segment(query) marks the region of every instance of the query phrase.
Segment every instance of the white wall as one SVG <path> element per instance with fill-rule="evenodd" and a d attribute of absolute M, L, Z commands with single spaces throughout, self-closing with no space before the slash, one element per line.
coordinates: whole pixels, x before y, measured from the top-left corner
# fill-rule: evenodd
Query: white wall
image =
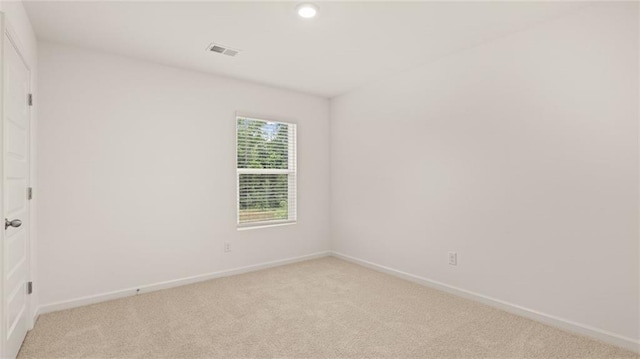
<path fill-rule="evenodd" d="M 513 35 L 450 56 L 338 97 L 331 101 L 332 247 L 338 252 L 588 326 L 633 340 L 638 338 L 638 270 L 638 4 L 632 3 L 598 4 Z M 458 267 L 447 265 L 447 251 L 458 251 Z"/>
<path fill-rule="evenodd" d="M 329 249 L 329 105 L 326 99 L 258 85 L 50 43 L 40 43 L 39 54 L 40 78 L 39 195 L 39 278 L 40 304 L 45 306 L 58 302 L 202 274 L 325 251 Z M 241 231 L 236 230 L 235 111 L 240 111 L 298 123 L 298 223 L 294 225 Z M 224 241 L 231 242 L 232 252 L 224 253 Z"/>
<path fill-rule="evenodd" d="M 17 39 L 19 49 L 24 57 L 31 71 L 31 92 L 34 96 L 34 102 L 35 106 L 31 108 L 31 185 L 37 187 L 36 168 L 36 163 L 37 159 L 36 152 L 38 101 L 38 78 L 37 57 L 38 43 L 22 1 L 0 1 L 0 11 L 4 13 L 5 18 L 12 33 Z M 30 246 L 31 276 L 30 280 L 37 281 L 37 263 L 36 250 L 37 238 L 36 234 L 37 226 L 37 215 L 36 210 L 37 198 L 34 198 L 30 204 L 31 215 L 30 232 Z M 38 293 L 37 289 L 31 296 L 31 303 L 30 310 L 32 313 L 31 318 L 36 311 Z"/>

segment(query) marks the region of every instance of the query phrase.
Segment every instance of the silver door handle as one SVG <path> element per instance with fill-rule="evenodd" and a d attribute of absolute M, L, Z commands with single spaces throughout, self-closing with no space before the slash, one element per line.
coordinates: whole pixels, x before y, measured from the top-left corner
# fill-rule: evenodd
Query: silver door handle
<path fill-rule="evenodd" d="M 22 225 L 22 221 L 18 219 L 13 219 L 15 220 L 10 221 L 7 219 L 5 219 L 5 231 L 9 226 L 17 228 L 21 226 Z"/>

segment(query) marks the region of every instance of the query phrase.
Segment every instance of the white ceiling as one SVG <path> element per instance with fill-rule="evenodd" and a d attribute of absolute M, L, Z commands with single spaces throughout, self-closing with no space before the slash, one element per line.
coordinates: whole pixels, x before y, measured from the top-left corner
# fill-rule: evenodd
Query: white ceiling
<path fill-rule="evenodd" d="M 574 2 L 316 2 L 320 8 L 319 16 L 311 21 L 300 18 L 294 12 L 295 2 L 169 2 L 151 1 L 137 2 L 25 1 L 26 9 L 39 39 L 75 45 L 205 72 L 229 76 L 328 97 L 336 96 L 385 76 L 413 67 L 468 47 L 524 29 L 535 24 L 577 9 L 586 4 Z M 211 42 L 217 42 L 244 51 L 235 58 L 204 51 Z"/>

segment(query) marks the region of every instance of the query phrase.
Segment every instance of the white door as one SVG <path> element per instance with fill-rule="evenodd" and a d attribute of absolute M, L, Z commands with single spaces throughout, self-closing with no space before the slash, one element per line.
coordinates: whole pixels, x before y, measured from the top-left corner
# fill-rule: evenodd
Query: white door
<path fill-rule="evenodd" d="M 4 161 L 3 186 L 5 228 L 3 244 L 3 320 L 3 327 L 5 350 L 4 354 L 8 358 L 15 358 L 25 337 L 28 327 L 27 283 L 29 276 L 28 234 L 29 222 L 29 214 L 27 192 L 29 184 L 29 141 L 30 119 L 29 95 L 30 72 L 6 31 L 3 39 L 5 52 L 4 83 L 3 157 Z"/>

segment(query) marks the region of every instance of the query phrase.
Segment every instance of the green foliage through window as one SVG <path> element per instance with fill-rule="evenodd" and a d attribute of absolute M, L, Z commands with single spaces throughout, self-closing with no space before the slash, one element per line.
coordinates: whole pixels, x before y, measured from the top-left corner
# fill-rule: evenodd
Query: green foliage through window
<path fill-rule="evenodd" d="M 295 146 L 295 125 L 238 117 L 237 122 L 237 157 L 238 179 L 238 205 L 239 223 L 259 222 L 295 219 L 295 209 L 289 209 L 291 196 L 295 196 L 295 191 L 290 193 L 295 187 L 295 162 L 292 157 Z"/>
<path fill-rule="evenodd" d="M 288 131 L 288 125 L 280 123 L 266 122 L 258 120 L 243 118 L 237 118 L 237 168 L 243 168 L 266 169 L 288 169 L 288 150 L 289 146 Z"/>

